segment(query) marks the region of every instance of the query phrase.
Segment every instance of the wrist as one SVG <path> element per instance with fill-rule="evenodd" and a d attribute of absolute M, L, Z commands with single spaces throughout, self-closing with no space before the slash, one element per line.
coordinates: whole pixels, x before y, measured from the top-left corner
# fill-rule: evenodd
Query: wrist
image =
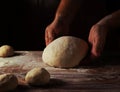
<path fill-rule="evenodd" d="M 60 14 L 56 14 L 55 18 L 55 22 L 57 22 L 59 24 L 66 25 L 70 25 L 71 24 L 71 20 L 68 16 Z"/>

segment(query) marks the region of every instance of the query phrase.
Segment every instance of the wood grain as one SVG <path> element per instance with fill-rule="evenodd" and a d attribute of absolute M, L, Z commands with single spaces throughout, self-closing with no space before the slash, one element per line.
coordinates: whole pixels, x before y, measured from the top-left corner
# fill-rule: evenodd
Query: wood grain
<path fill-rule="evenodd" d="M 0 75 L 1 74 L 9 72 L 13 73 L 17 76 L 19 80 L 19 84 L 17 88 L 13 91 L 16 92 L 58 92 L 56 91 L 61 92 L 120 92 L 120 66 L 119 61 L 120 63 L 119 53 L 105 54 L 103 58 L 100 59 L 100 64 L 102 65 L 96 65 L 95 67 L 95 64 L 88 66 L 80 66 L 76 68 L 64 69 L 51 67 L 43 63 L 42 58 L 41 60 L 42 52 L 43 51 L 16 51 L 16 55 L 15 55 L 12 57 L 4 58 L 0 58 Z M 47 85 L 43 86 L 35 87 L 29 86 L 24 80 L 24 78 L 27 72 L 33 68 L 35 67 L 43 67 L 47 69 L 50 73 L 51 77 L 50 81 Z M 2 62 L 6 62 L 5 64 L 1 63 Z"/>

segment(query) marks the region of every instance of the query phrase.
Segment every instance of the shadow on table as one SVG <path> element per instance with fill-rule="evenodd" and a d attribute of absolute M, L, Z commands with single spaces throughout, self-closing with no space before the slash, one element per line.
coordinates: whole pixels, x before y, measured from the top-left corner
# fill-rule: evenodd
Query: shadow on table
<path fill-rule="evenodd" d="M 37 91 L 38 90 L 44 90 L 57 89 L 61 88 L 67 84 L 67 83 L 59 79 L 53 79 L 53 78 L 49 80 L 51 81 L 47 84 L 43 86 L 37 86 L 23 85 L 18 85 L 17 89 L 13 92 L 25 92 L 31 90 Z"/>
<path fill-rule="evenodd" d="M 101 57 L 98 59 L 94 61 L 91 62 L 87 61 L 90 63 L 85 64 L 81 64 L 74 68 L 95 68 L 102 67 L 110 65 L 115 66 L 116 65 L 120 65 L 120 52 L 119 51 L 117 52 L 107 52 L 103 53 Z"/>

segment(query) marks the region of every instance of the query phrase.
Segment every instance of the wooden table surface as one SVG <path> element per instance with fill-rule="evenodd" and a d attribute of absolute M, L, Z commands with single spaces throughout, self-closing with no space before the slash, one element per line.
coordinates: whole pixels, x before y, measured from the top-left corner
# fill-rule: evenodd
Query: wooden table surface
<path fill-rule="evenodd" d="M 13 73 L 17 76 L 19 80 L 19 84 L 18 87 L 12 92 L 120 92 L 120 54 L 115 52 L 116 53 L 108 53 L 104 54 L 102 58 L 95 64 L 87 66 L 80 66 L 76 68 L 64 69 L 57 68 L 51 67 L 43 63 L 42 58 L 41 60 L 42 52 L 43 51 L 16 51 L 16 53 L 14 56 L 5 58 L 0 58 L 0 74 L 7 73 L 7 72 L 12 73 Z M 47 85 L 43 86 L 36 87 L 32 87 L 25 83 L 24 78 L 27 72 L 33 68 L 35 67 L 42 67 L 46 68 L 49 72 L 51 76 L 50 82 Z"/>

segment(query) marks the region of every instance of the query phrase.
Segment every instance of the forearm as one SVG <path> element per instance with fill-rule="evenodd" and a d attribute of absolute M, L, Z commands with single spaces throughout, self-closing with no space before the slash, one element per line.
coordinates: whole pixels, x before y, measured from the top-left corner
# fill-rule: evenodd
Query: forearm
<path fill-rule="evenodd" d="M 81 0 L 61 0 L 60 4 L 56 12 L 55 19 L 55 20 L 66 23 L 70 24 L 72 20 L 73 20 L 79 9 L 80 5 L 80 1 L 83 1 Z"/>
<path fill-rule="evenodd" d="M 98 24 L 108 28 L 108 29 L 113 30 L 119 28 L 120 28 L 120 10 L 117 11 L 105 17 L 96 24 Z"/>

